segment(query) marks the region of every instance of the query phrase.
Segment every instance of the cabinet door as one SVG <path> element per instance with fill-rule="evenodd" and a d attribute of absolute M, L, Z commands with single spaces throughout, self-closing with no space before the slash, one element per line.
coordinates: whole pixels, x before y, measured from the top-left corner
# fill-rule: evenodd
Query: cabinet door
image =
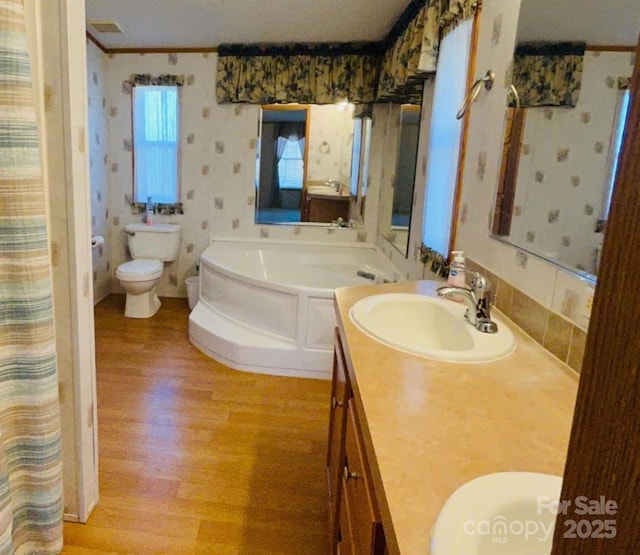
<path fill-rule="evenodd" d="M 341 496 L 339 515 L 339 526 L 341 539 L 337 551 L 338 555 L 360 555 L 354 542 L 353 543 L 354 537 L 349 516 L 351 512 L 351 509 L 348 504 L 348 496 L 346 495 Z"/>
<path fill-rule="evenodd" d="M 344 489 L 342 493 L 346 498 L 347 504 L 350 510 L 348 515 L 352 533 L 352 543 L 357 546 L 357 553 L 363 554 L 383 555 L 385 548 L 384 536 L 375 499 L 360 429 L 357 420 L 352 399 L 348 403 L 348 413 L 345 442 L 346 460 L 343 471 Z"/>
<path fill-rule="evenodd" d="M 337 327 L 335 333 L 335 344 L 332 391 L 331 396 L 330 419 L 327 458 L 327 469 L 329 492 L 329 524 L 331 545 L 336 547 L 339 537 L 341 479 L 344 465 L 345 451 L 346 406 L 351 394 L 351 388 L 347 376 L 344 352 Z"/>

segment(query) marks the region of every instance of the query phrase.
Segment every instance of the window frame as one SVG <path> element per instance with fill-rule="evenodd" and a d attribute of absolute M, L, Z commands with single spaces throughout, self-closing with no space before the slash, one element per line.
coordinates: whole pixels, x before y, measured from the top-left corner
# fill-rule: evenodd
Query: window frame
<path fill-rule="evenodd" d="M 181 91 L 182 87 L 179 85 L 134 85 L 131 90 L 131 135 L 132 139 L 131 143 L 132 165 L 132 204 L 145 204 L 149 196 L 154 204 L 159 204 L 173 206 L 181 204 L 182 184 L 182 173 L 181 169 L 182 153 L 182 139 L 181 134 L 182 128 Z M 176 168 L 175 191 L 175 200 L 171 201 L 162 196 L 159 201 L 157 196 L 149 195 L 138 198 L 138 180 L 136 168 L 136 159 L 140 157 L 136 155 L 136 149 L 140 147 L 140 143 L 136 144 L 135 122 L 136 98 L 137 93 L 135 89 L 174 89 L 176 92 L 176 142 L 160 141 L 154 142 L 144 141 L 145 144 L 150 143 L 169 145 L 175 144 Z"/>

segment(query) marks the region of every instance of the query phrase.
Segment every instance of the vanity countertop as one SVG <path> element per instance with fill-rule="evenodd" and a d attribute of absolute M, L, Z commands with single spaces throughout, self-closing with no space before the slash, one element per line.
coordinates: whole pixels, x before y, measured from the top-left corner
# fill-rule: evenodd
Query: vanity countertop
<path fill-rule="evenodd" d="M 531 471 L 562 475 L 564 466 L 577 390 L 578 375 L 560 362 L 511 323 L 518 347 L 511 356 L 494 362 L 467 364 L 434 361 L 403 353 L 377 342 L 359 330 L 349 317 L 350 307 L 361 298 L 374 294 L 395 292 L 433 295 L 442 282 L 420 281 L 396 284 L 342 288 L 335 290 L 335 305 L 354 391 L 356 409 L 360 417 L 365 444 L 370 457 L 371 470 L 389 550 L 391 554 L 422 555 L 429 553 L 430 531 L 444 502 L 459 486 L 480 475 L 504 471 Z"/>
<path fill-rule="evenodd" d="M 342 193 L 338 194 L 334 192 L 322 193 L 324 192 L 307 192 L 307 195 L 312 198 L 316 198 L 332 200 L 349 200 L 350 196 L 349 192 Z"/>

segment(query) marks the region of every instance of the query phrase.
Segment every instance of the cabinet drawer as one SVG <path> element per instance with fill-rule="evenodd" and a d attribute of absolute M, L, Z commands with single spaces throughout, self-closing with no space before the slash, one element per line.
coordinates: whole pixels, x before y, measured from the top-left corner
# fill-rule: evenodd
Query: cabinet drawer
<path fill-rule="evenodd" d="M 348 410 L 346 434 L 346 463 L 343 470 L 343 492 L 349 511 L 348 517 L 356 552 L 360 554 L 372 554 L 376 555 L 384 553 L 384 536 L 372 489 L 371 480 L 352 399 L 348 404 Z"/>

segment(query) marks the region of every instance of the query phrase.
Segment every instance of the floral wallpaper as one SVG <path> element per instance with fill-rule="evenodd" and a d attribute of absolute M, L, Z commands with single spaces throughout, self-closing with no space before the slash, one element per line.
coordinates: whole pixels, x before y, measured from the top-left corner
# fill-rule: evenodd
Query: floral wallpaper
<path fill-rule="evenodd" d="M 352 116 L 352 108 L 345 105 L 329 105 L 319 106 L 313 105 L 310 110 L 310 120 L 307 179 L 311 181 L 324 181 L 330 179 L 336 179 L 348 185 L 351 167 L 351 157 L 354 123 Z"/>
<path fill-rule="evenodd" d="M 609 152 L 615 115 L 619 99 L 618 78 L 630 76 L 633 69 L 629 52 L 600 52 L 588 51 L 585 56 L 582 88 L 577 107 L 570 109 L 554 107 L 527 109 L 510 237 L 518 244 L 528 244 L 534 250 L 578 268 L 596 274 L 596 246 L 603 236 L 595 233 L 598 220 L 602 218 L 605 187 L 609 172 Z"/>
<path fill-rule="evenodd" d="M 256 150 L 259 106 L 246 104 L 217 104 L 215 97 L 217 55 L 205 53 L 179 53 L 175 54 L 112 54 L 107 57 L 108 77 L 106 93 L 106 108 L 108 115 L 108 132 L 103 139 L 108 138 L 109 206 L 108 221 L 112 244 L 110 266 L 114 292 L 123 292 L 114 275 L 115 268 L 128 259 L 124 226 L 130 222 L 141 222 L 142 216 L 137 208 L 131 206 L 132 183 L 131 106 L 130 86 L 126 83 L 133 74 L 163 75 L 172 74 L 184 76 L 184 84 L 181 91 L 181 121 L 182 213 L 156 214 L 155 221 L 159 223 L 179 223 L 182 227 L 182 241 L 179 256 L 175 262 L 168 264 L 158 285 L 159 296 L 186 296 L 184 279 L 196 273 L 195 265 L 201 253 L 215 236 L 317 241 L 364 241 L 375 236 L 377 213 L 367 205 L 364 229 L 354 229 L 301 226 L 263 226 L 254 224 Z M 334 140 L 330 137 L 326 139 L 333 148 Z M 320 179 L 326 179 L 324 170 Z"/>
<path fill-rule="evenodd" d="M 88 100 L 90 188 L 91 192 L 91 223 L 92 235 L 102 236 L 105 240 L 104 244 L 92 249 L 94 300 L 95 304 L 111 293 L 112 287 L 111 256 L 111 243 L 109 231 L 109 204 L 108 129 L 108 110 L 106 98 L 107 58 L 92 42 L 87 41 L 87 49 L 88 81 L 87 86 Z"/>

